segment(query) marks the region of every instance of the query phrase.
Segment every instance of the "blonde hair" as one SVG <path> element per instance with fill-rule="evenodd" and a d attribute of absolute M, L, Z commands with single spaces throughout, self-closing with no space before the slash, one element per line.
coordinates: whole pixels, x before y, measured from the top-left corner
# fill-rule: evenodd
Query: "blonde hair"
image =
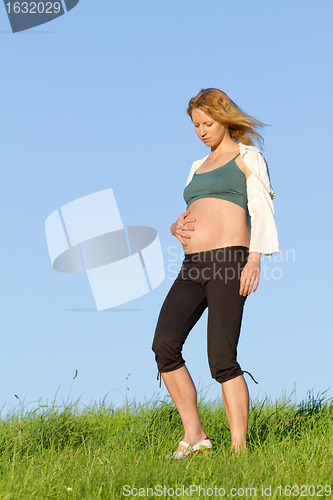
<path fill-rule="evenodd" d="M 261 147 L 264 142 L 263 138 L 256 129 L 266 126 L 265 124 L 246 114 L 222 91 L 214 88 L 202 89 L 197 96 L 191 99 L 188 106 L 187 113 L 192 119 L 192 114 L 194 109 L 199 109 L 216 121 L 228 127 L 229 135 L 235 142 L 253 146 L 256 141 Z"/>

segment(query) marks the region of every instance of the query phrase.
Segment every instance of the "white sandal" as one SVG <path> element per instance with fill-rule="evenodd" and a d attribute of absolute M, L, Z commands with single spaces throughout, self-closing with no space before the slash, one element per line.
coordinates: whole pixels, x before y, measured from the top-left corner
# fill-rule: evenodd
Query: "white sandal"
<path fill-rule="evenodd" d="M 165 458 L 181 459 L 189 456 L 190 455 L 197 453 L 201 453 L 205 451 L 212 451 L 213 447 L 213 446 L 208 436 L 206 436 L 203 440 L 196 444 L 192 446 L 182 440 L 179 444 L 185 446 L 187 450 L 180 451 L 176 451 L 172 453 L 165 456 Z"/>

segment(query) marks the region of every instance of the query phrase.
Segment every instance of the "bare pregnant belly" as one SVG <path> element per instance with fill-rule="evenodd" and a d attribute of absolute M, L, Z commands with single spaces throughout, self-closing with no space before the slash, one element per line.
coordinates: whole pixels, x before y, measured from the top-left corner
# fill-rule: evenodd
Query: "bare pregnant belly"
<path fill-rule="evenodd" d="M 215 198 L 202 198 L 193 202 L 188 208 L 189 214 L 186 218 L 195 218 L 197 221 L 187 224 L 195 229 L 192 231 L 183 231 L 190 236 L 190 238 L 184 238 L 187 244 L 182 246 L 185 254 L 198 252 L 228 246 L 242 246 L 249 247 L 248 233 L 246 222 L 246 214 L 244 209 L 238 205 L 228 201 Z"/>

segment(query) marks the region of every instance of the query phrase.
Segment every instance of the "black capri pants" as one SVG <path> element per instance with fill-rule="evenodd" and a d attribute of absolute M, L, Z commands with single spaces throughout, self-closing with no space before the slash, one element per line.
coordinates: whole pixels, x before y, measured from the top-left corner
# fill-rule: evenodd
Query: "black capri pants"
<path fill-rule="evenodd" d="M 208 359 L 212 378 L 222 383 L 241 375 L 243 371 L 237 361 L 237 345 L 239 340 L 243 308 L 247 297 L 239 294 L 241 272 L 247 261 L 249 252 L 248 248 L 244 246 L 231 246 L 185 255 L 180 271 L 165 299 L 159 315 L 152 347 L 158 367 L 159 373 L 164 373 L 177 370 L 186 364 L 182 356 L 182 349 L 190 331 L 200 318 L 204 311 L 208 307 L 207 344 L 208 348 Z"/>

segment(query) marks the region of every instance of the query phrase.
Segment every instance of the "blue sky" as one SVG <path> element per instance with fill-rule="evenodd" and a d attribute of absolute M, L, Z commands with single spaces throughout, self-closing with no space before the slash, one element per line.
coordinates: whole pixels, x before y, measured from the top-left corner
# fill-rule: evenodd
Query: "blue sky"
<path fill-rule="evenodd" d="M 332 383 L 331 269 L 332 227 L 330 208 L 332 173 L 330 160 L 332 98 L 331 31 L 332 2 L 246 1 L 150 0 L 120 2 L 83 0 L 67 14 L 49 23 L 12 35 L 4 7 L 0 16 L 1 66 L 2 191 L 2 278 L 1 405 L 8 409 L 16 404 L 15 393 L 31 408 L 52 401 L 58 390 L 58 401 L 66 400 L 76 371 L 70 398 L 86 404 L 103 399 L 119 407 L 126 397 L 140 401 L 167 395 L 165 387 L 158 389 L 157 372 L 151 345 L 160 308 L 184 257 L 180 242 L 170 234 L 169 227 L 186 209 L 182 194 L 192 162 L 209 152 L 198 139 L 186 111 L 188 101 L 203 88 L 216 87 L 225 91 L 247 113 L 270 125 L 264 131 L 266 155 L 276 196 L 274 201 L 281 253 L 261 262 L 265 269 L 257 292 L 246 300 L 238 356 L 240 364 L 259 381 L 258 387 L 247 377 L 251 398 L 277 398 L 296 390 L 297 401 L 305 397 L 308 389 L 333 396 Z M 52 270 L 45 237 L 45 220 L 53 211 L 77 198 L 112 187 L 124 225 L 146 225 L 158 230 L 167 275 L 160 287 L 129 303 L 101 312 L 94 311 L 95 305 L 86 275 L 62 274 Z M 220 395 L 220 387 L 210 376 L 206 352 L 207 311 L 191 332 L 183 353 L 194 382 L 213 400 Z"/>

